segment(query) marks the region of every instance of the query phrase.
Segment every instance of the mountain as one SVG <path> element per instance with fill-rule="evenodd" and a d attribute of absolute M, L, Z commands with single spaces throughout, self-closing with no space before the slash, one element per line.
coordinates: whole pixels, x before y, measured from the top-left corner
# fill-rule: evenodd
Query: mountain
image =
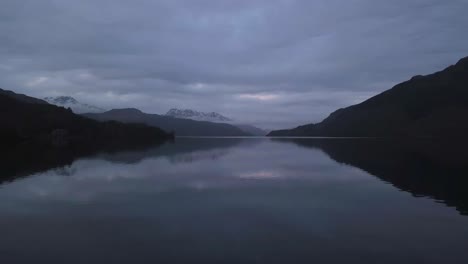
<path fill-rule="evenodd" d="M 320 123 L 301 126 L 288 130 L 271 131 L 268 136 L 301 136 L 364 137 L 427 137 L 466 136 L 468 132 L 468 56 L 442 71 L 426 76 L 415 76 L 410 80 L 397 85 L 390 89 L 359 104 L 335 111 Z"/>
<path fill-rule="evenodd" d="M 254 126 L 253 125 L 243 124 L 232 124 L 237 127 L 243 131 L 252 135 L 257 136 L 264 136 L 268 134 L 268 131 L 265 130 Z"/>
<path fill-rule="evenodd" d="M 101 113 L 107 111 L 103 109 L 98 107 L 86 104 L 81 103 L 72 97 L 66 96 L 59 96 L 57 97 L 45 97 L 44 100 L 49 103 L 55 105 L 66 108 L 71 108 L 73 112 L 78 114 L 85 113 Z"/>
<path fill-rule="evenodd" d="M 27 96 L 23 94 L 18 94 L 11 91 L 5 90 L 0 89 L 0 95 L 3 95 L 12 98 L 21 102 L 27 103 L 40 104 L 47 104 L 49 103 L 43 100 Z"/>
<path fill-rule="evenodd" d="M 143 123 L 147 125 L 159 127 L 168 132 L 174 132 L 178 136 L 248 136 L 251 135 L 230 124 L 209 122 L 205 121 L 197 121 L 189 119 L 177 118 L 169 116 L 154 114 L 143 113 L 143 112 L 137 109 L 130 108 L 128 109 L 116 109 L 101 113 L 94 113 L 84 114 L 84 116 L 100 121 L 106 121 L 113 120 L 128 123 Z"/>
<path fill-rule="evenodd" d="M 208 113 L 196 111 L 188 109 L 183 109 L 171 108 L 165 115 L 170 117 L 179 118 L 190 119 L 199 121 L 220 122 L 228 122 L 233 120 L 220 114 L 215 112 L 210 112 Z"/>
<path fill-rule="evenodd" d="M 260 128 L 256 127 L 252 125 L 240 123 L 232 119 L 215 112 L 208 112 L 210 113 L 201 112 L 189 109 L 185 109 L 181 110 L 176 108 L 172 108 L 164 115 L 176 118 L 189 119 L 199 121 L 206 121 L 220 123 L 227 123 L 236 127 L 248 134 L 256 136 L 264 136 L 268 134 L 268 132 Z"/>
<path fill-rule="evenodd" d="M 112 148 L 117 148 L 121 146 L 131 146 L 137 144 L 147 144 L 161 142 L 171 138 L 173 136 L 157 128 L 139 124 L 124 124 L 117 122 L 98 122 L 75 114 L 71 111 L 67 109 L 48 104 L 38 99 L 16 94 L 10 91 L 0 90 L 0 141 L 2 145 L 15 145 L 18 143 L 25 143 L 38 144 L 42 146 L 66 146 L 82 150 L 87 149 L 95 149 L 99 147 Z"/>

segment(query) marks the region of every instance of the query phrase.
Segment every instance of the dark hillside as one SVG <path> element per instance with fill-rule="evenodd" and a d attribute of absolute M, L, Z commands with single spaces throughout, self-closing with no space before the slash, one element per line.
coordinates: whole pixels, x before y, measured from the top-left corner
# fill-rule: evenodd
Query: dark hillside
<path fill-rule="evenodd" d="M 335 111 L 320 123 L 301 126 L 290 130 L 272 131 L 268 136 L 343 136 L 362 137 L 401 136 L 424 137 L 465 136 L 468 132 L 468 57 L 461 60 L 455 65 L 451 66 L 444 70 L 427 76 L 417 76 L 359 104 Z"/>

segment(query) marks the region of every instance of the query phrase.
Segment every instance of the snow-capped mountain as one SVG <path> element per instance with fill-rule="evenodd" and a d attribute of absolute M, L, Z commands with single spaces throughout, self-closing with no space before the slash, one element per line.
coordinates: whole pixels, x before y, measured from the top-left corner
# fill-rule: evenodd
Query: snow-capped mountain
<path fill-rule="evenodd" d="M 200 112 L 188 109 L 180 109 L 174 108 L 169 110 L 166 114 L 166 116 L 172 116 L 170 117 L 189 119 L 200 121 L 221 122 L 229 122 L 233 120 L 220 114 L 215 112 L 208 112 L 210 113 Z"/>
<path fill-rule="evenodd" d="M 66 108 L 71 108 L 73 112 L 77 114 L 88 113 L 101 113 L 106 111 L 106 110 L 98 107 L 86 104 L 81 103 L 72 97 L 68 96 L 60 96 L 56 97 L 45 97 L 44 100 L 51 104 L 59 106 Z"/>
<path fill-rule="evenodd" d="M 239 122 L 227 117 L 215 112 L 211 112 L 207 113 L 205 112 L 201 112 L 189 109 L 180 109 L 174 108 L 169 110 L 166 114 L 166 116 L 174 117 L 175 118 L 190 119 L 198 121 L 206 121 L 218 123 L 226 123 L 237 127 L 246 133 L 256 136 L 265 136 L 268 132 L 260 128 L 256 127 L 252 125 Z"/>

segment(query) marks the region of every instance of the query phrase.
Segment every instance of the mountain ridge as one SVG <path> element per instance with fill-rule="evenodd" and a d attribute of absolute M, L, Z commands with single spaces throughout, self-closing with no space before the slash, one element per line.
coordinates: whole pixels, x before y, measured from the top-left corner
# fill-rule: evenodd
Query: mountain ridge
<path fill-rule="evenodd" d="M 89 118 L 100 121 L 109 121 L 113 120 L 125 123 L 142 123 L 151 126 L 159 127 L 167 132 L 173 132 L 178 136 L 251 136 L 251 134 L 247 133 L 236 127 L 230 124 L 204 121 L 198 121 L 190 119 L 177 118 L 163 115 L 145 113 L 140 110 L 133 108 L 125 108 L 123 109 L 115 109 L 102 113 L 88 113 L 83 115 Z"/>
<path fill-rule="evenodd" d="M 77 114 L 88 113 L 99 113 L 104 112 L 107 110 L 91 105 L 82 103 L 70 96 L 58 96 L 56 97 L 45 97 L 43 100 L 51 104 L 66 108 L 70 108 L 73 112 Z"/>
<path fill-rule="evenodd" d="M 25 103 L 42 104 L 49 104 L 47 101 L 32 97 L 26 95 L 13 92 L 14 91 L 0 89 L 0 95 L 8 96 L 9 97 L 14 99 Z"/>
<path fill-rule="evenodd" d="M 68 109 L 49 104 L 42 100 L 24 95 L 20 95 L 13 92 L 0 89 L 0 140 L 2 144 L 15 145 L 20 143 L 40 145 L 47 149 L 47 147 L 63 147 L 77 149 L 81 151 L 97 150 L 105 148 L 117 148 L 126 146 L 128 147 L 143 144 L 158 143 L 169 139 L 174 136 L 160 129 L 140 124 L 125 124 L 117 122 L 98 122 L 73 113 Z"/>
<path fill-rule="evenodd" d="M 468 72 L 468 56 L 461 59 L 455 64 L 435 73 L 423 76 L 419 75 L 415 76 L 409 80 L 396 85 L 392 88 L 358 104 L 336 110 L 321 122 L 314 124 L 308 124 L 291 129 L 272 131 L 267 136 L 323 136 L 340 137 L 344 136 L 357 137 L 383 137 L 394 136 L 403 137 L 407 136 L 416 137 L 439 137 L 451 135 L 461 136 L 468 132 Z"/>
<path fill-rule="evenodd" d="M 164 115 L 177 118 L 182 118 L 195 120 L 199 121 L 220 122 L 226 122 L 233 121 L 232 119 L 224 116 L 216 112 L 203 112 L 197 111 L 190 109 L 184 109 L 172 108 Z"/>
<path fill-rule="evenodd" d="M 268 132 L 265 130 L 257 127 L 253 125 L 240 122 L 234 120 L 216 112 L 202 112 L 190 109 L 182 109 L 172 108 L 164 115 L 177 118 L 189 119 L 199 121 L 205 121 L 219 123 L 226 123 L 234 126 L 240 129 L 246 133 L 256 136 L 265 136 Z"/>

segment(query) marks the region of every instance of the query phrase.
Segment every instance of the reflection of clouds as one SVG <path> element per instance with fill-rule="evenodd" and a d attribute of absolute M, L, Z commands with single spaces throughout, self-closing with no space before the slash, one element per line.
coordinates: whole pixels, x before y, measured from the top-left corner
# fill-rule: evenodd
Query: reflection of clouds
<path fill-rule="evenodd" d="M 246 179 L 272 179 L 281 177 L 282 176 L 278 173 L 273 171 L 259 170 L 261 171 L 249 172 L 241 173 L 239 174 L 239 178 Z"/>
<path fill-rule="evenodd" d="M 184 154 L 177 155 L 173 156 L 170 156 L 170 161 L 175 164 L 180 163 L 190 163 L 199 161 L 204 160 L 217 160 L 226 155 L 229 153 L 229 150 L 226 150 L 222 149 L 224 150 L 219 150 L 201 151 Z"/>

